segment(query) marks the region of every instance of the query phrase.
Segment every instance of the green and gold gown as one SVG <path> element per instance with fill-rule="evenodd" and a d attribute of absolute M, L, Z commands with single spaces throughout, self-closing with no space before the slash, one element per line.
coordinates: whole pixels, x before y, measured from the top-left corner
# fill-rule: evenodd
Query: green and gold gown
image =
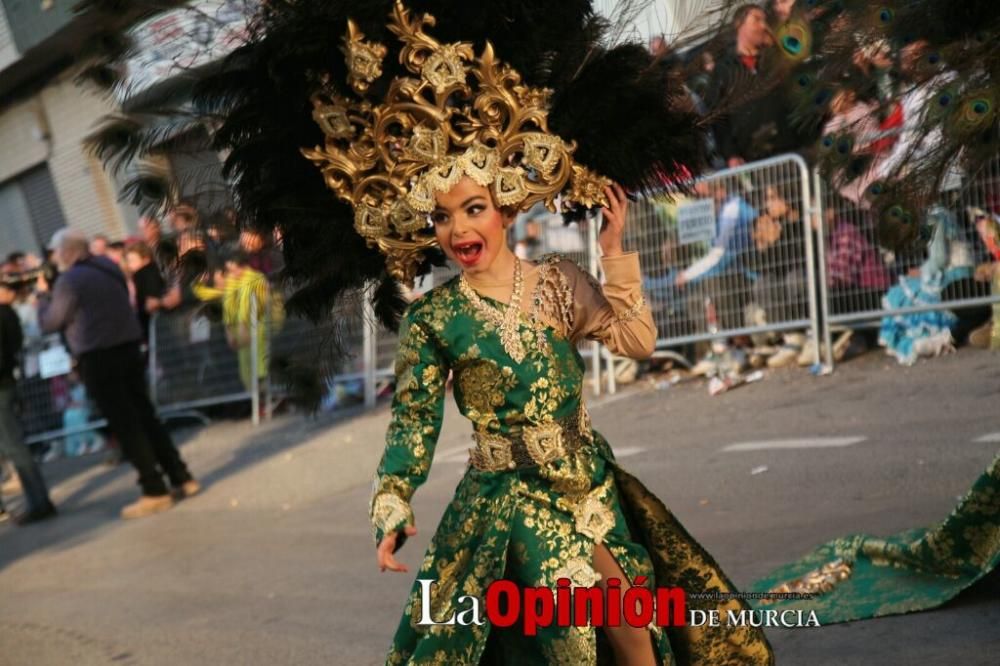
<path fill-rule="evenodd" d="M 933 527 L 913 529 L 885 538 L 866 535 L 851 535 L 830 541 L 803 558 L 776 570 L 752 585 L 752 590 L 814 595 L 807 599 L 757 604 L 760 609 L 813 611 L 821 625 L 926 610 L 942 605 L 995 569 L 1000 563 L 1000 457 L 999 453 L 947 518 Z"/>
<path fill-rule="evenodd" d="M 513 286 L 453 278 L 411 304 L 402 320 L 396 368 L 397 383 L 385 452 L 377 471 L 370 505 L 375 541 L 414 522 L 409 499 L 428 474 L 442 421 L 447 377 L 452 372 L 456 405 L 473 426 L 475 444 L 466 470 L 431 542 L 416 578 L 436 580 L 430 600 L 432 615 L 439 622 L 468 607 L 458 599 L 467 595 L 483 599 L 489 583 L 505 577 L 523 587 L 547 586 L 555 589 L 558 578 L 569 578 L 575 585 L 592 586 L 598 578 L 592 566 L 595 543 L 604 543 L 630 581 L 645 575 L 648 587 L 682 587 L 687 593 L 735 591 L 721 569 L 655 496 L 617 464 L 608 442 L 592 428 L 583 400 L 584 364 L 576 345 L 583 339 L 598 339 L 616 353 L 636 357 L 649 356 L 655 340 L 655 326 L 642 298 L 638 255 L 631 253 L 603 260 L 607 281 L 603 288 L 572 262 L 553 255 L 524 271 L 522 304 L 514 317 L 504 317 Z M 517 627 L 492 627 L 483 613 L 484 625 L 417 625 L 421 612 L 421 588 L 415 582 L 386 664 L 612 664 L 608 643 L 595 627 L 542 628 L 530 638 Z M 770 645 L 758 627 L 651 627 L 654 643 L 663 664 L 772 664 Z M 688 609 L 743 610 L 743 601 L 688 598 Z"/>

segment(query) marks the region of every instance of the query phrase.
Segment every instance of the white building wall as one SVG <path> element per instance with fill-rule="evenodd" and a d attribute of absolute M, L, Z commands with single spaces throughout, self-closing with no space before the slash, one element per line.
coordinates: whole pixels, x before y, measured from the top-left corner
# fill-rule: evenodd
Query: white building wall
<path fill-rule="evenodd" d="M 115 239 L 125 235 L 125 225 L 118 207 L 115 187 L 99 160 L 88 154 L 83 145 L 84 138 L 93 131 L 102 117 L 115 111 L 115 107 L 106 99 L 87 88 L 76 85 L 68 73 L 44 89 L 40 95 L 52 133 L 52 152 L 48 162 L 68 225 L 89 235 L 103 233 Z"/>
<path fill-rule="evenodd" d="M 7 19 L 6 14 L 1 4 L 0 6 L 0 72 L 15 62 L 20 56 L 14 41 Z"/>
<path fill-rule="evenodd" d="M 93 131 L 102 117 L 116 109 L 109 101 L 87 88 L 76 85 L 72 79 L 72 72 L 66 72 L 32 97 L 0 109 L 0 184 L 41 163 L 47 163 L 67 224 L 89 235 L 103 233 L 113 238 L 125 237 L 128 228 L 118 205 L 115 186 L 99 161 L 87 153 L 83 145 L 84 138 Z"/>
<path fill-rule="evenodd" d="M 44 161 L 47 154 L 47 144 L 44 138 L 45 130 L 45 117 L 44 110 L 38 98 L 30 98 L 0 109 L 0 183 Z"/>
<path fill-rule="evenodd" d="M 664 35 L 669 44 L 679 37 L 685 37 L 715 24 L 719 19 L 718 9 L 724 5 L 724 0 L 650 0 L 644 3 L 629 2 L 628 4 L 641 7 L 632 20 L 623 30 L 622 37 L 628 40 L 638 39 L 648 44 L 653 36 Z M 598 13 L 615 21 L 622 15 L 623 0 L 595 0 L 594 7 Z"/>

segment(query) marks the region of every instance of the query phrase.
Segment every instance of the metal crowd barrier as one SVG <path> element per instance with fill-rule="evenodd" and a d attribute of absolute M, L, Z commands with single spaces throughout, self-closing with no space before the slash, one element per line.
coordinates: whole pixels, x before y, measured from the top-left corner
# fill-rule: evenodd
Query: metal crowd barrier
<path fill-rule="evenodd" d="M 1000 294 L 992 289 L 990 280 L 976 274 L 976 267 L 992 261 L 976 229 L 976 217 L 982 213 L 991 214 L 1000 202 L 1000 158 L 994 158 L 981 172 L 941 191 L 938 201 L 926 211 L 912 211 L 913 241 L 904 252 L 888 252 L 881 248 L 875 219 L 869 205 L 848 188 L 836 189 L 826 184 L 816 169 L 813 173 L 823 233 L 818 235 L 820 303 L 822 316 L 826 366 L 834 367 L 832 329 L 845 327 L 877 326 L 882 319 L 946 310 L 956 314 L 960 320 L 954 329 L 960 344 L 974 326 L 990 319 L 993 304 L 1000 303 Z M 910 305 L 895 304 L 885 297 L 889 289 L 905 282 L 908 292 L 927 271 L 940 273 L 940 292 L 933 288 L 933 298 L 915 298 Z"/>
<path fill-rule="evenodd" d="M 825 363 L 832 368 L 831 328 L 875 323 L 887 317 L 942 309 L 982 313 L 1000 300 L 987 281 L 976 280 L 975 265 L 988 259 L 976 233 L 974 216 L 1000 207 L 1000 159 L 956 189 L 943 193 L 935 215 L 949 227 L 948 268 L 964 268 L 942 293 L 942 302 L 891 308 L 882 297 L 900 278 L 917 272 L 927 259 L 928 243 L 916 244 L 913 251 L 893 254 L 881 251 L 872 214 L 810 173 L 802 158 L 792 153 L 701 177 L 689 197 L 647 197 L 631 203 L 625 243 L 640 253 L 645 293 L 658 327 L 657 353 L 671 355 L 670 348 L 726 337 L 746 335 L 773 343 L 784 332 L 810 330 L 815 339 L 825 340 Z M 320 409 L 329 410 L 360 403 L 371 407 L 392 382 L 397 336 L 376 325 L 368 300 L 359 295 L 342 303 L 328 322 L 320 326 L 302 319 L 251 315 L 248 351 L 235 352 L 228 343 L 219 304 L 204 304 L 152 317 L 149 345 L 149 391 L 162 416 L 201 415 L 212 406 L 250 401 L 253 422 L 269 417 L 274 403 L 288 397 L 288 387 L 273 379 L 270 370 L 275 360 L 310 366 L 329 379 L 323 390 Z M 87 397 L 57 336 L 33 336 L 27 340 L 19 385 L 25 438 L 30 444 L 56 440 L 69 453 L 96 447 L 96 431 L 106 425 Z M 537 208 L 518 220 L 511 240 L 518 254 L 529 259 L 559 251 L 599 278 L 598 219 L 565 226 L 561 218 Z M 615 359 L 596 343 L 584 343 L 580 351 L 592 364 L 594 392 L 615 391 Z M 438 270 L 424 289 L 448 279 L 455 271 Z"/>
<path fill-rule="evenodd" d="M 188 414 L 201 408 L 251 400 L 250 388 L 241 380 L 239 355 L 229 345 L 221 318 L 221 310 L 218 303 L 203 303 L 152 317 L 150 324 L 148 359 L 148 379 L 150 396 L 161 415 L 172 416 Z"/>
<path fill-rule="evenodd" d="M 103 444 L 103 437 L 95 431 L 107 425 L 88 398 L 81 380 L 72 369 L 72 360 L 62 343 L 60 335 L 26 335 L 25 345 L 21 357 L 21 370 L 17 388 L 20 405 L 20 417 L 25 442 L 30 445 L 52 442 L 54 451 L 68 455 L 76 455 L 100 448 Z"/>
<path fill-rule="evenodd" d="M 815 285 L 811 279 L 814 249 L 808 222 L 811 216 L 809 170 L 800 155 L 788 154 L 712 174 L 697 180 L 691 196 L 649 197 L 630 204 L 626 246 L 639 250 L 643 270 L 644 290 L 658 328 L 658 350 L 731 336 L 752 335 L 756 340 L 775 338 L 784 331 L 818 331 Z"/>

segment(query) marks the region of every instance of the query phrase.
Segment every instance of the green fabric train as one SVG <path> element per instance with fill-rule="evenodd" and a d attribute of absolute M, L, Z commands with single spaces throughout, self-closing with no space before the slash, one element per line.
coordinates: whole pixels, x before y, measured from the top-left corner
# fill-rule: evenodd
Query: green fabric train
<path fill-rule="evenodd" d="M 927 610 L 944 604 L 994 570 L 1000 562 L 1000 457 L 999 453 L 949 516 L 937 526 L 909 530 L 884 538 L 865 535 L 850 535 L 828 542 L 798 561 L 781 567 L 750 586 L 753 592 L 803 592 L 815 594 L 811 599 L 756 602 L 757 609 L 814 611 L 821 625 Z"/>

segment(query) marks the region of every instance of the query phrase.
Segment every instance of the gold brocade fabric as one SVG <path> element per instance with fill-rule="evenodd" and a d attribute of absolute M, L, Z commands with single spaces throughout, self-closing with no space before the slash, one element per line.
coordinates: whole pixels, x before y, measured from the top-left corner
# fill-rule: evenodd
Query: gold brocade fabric
<path fill-rule="evenodd" d="M 940 606 L 994 570 L 1000 563 L 1000 457 L 999 453 L 947 518 L 935 526 L 909 530 L 887 537 L 850 535 L 828 542 L 800 560 L 781 567 L 751 586 L 754 592 L 778 591 L 812 580 L 821 580 L 812 598 L 800 600 L 778 600 L 760 607 L 777 610 L 812 611 L 822 625 L 925 610 Z M 832 569 L 839 570 L 836 577 L 823 576 Z"/>
<path fill-rule="evenodd" d="M 562 456 L 538 465 L 490 472 L 469 466 L 444 514 L 416 577 L 436 580 L 429 600 L 432 616 L 441 621 L 469 607 L 459 599 L 465 594 L 482 599 L 489 584 L 502 577 L 523 586 L 554 586 L 562 576 L 581 586 L 594 585 L 593 555 L 598 543 L 606 546 L 630 581 L 644 575 L 651 587 L 681 586 L 690 593 L 736 591 L 710 556 L 696 543 L 656 497 L 618 466 L 606 440 L 592 428 L 582 403 L 584 365 L 575 344 L 584 337 L 602 337 L 633 346 L 651 329 L 647 309 L 635 308 L 638 314 L 622 317 L 642 296 L 627 267 L 609 273 L 607 296 L 574 265 L 555 256 L 533 271 L 530 292 L 544 302 L 530 302 L 519 323 L 525 357 L 518 363 L 505 352 L 494 321 L 483 316 L 452 279 L 410 305 L 402 324 L 396 370 L 398 379 L 384 456 L 376 473 L 372 502 L 375 539 L 413 522 L 408 501 L 428 474 L 442 420 L 446 377 L 452 372 L 455 398 L 462 414 L 470 420 L 478 440 L 490 442 L 521 437 L 523 432 L 549 432 L 548 426 L 559 423 L 561 437 L 575 440 L 561 447 Z M 518 625 L 504 629 L 484 624 L 420 626 L 421 588 L 415 583 L 388 655 L 386 664 L 564 664 L 576 666 L 613 663 L 605 637 L 592 627 L 541 627 L 537 636 L 527 637 Z M 651 633 L 662 664 L 772 664 L 774 659 L 760 627 L 651 628 Z M 690 608 L 727 610 L 744 608 L 741 601 L 689 600 Z M 506 307 L 483 291 L 478 292 L 494 308 Z M 620 263 L 634 266 L 638 274 L 638 261 L 627 256 Z"/>

